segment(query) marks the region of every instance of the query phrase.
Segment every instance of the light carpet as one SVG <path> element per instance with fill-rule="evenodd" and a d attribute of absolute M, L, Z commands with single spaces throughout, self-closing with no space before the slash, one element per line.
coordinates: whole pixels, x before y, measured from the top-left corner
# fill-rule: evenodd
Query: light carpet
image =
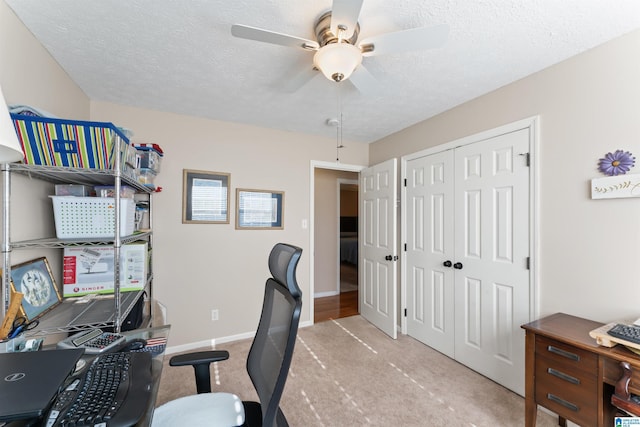
<path fill-rule="evenodd" d="M 299 330 L 293 361 L 281 403 L 281 407 L 292 427 L 331 426 L 464 426 L 471 427 L 524 426 L 524 399 L 518 395 L 408 336 L 401 335 L 394 341 L 358 315 L 320 323 Z M 245 369 L 245 360 L 252 340 L 244 340 L 220 346 L 230 351 L 231 358 L 212 367 L 214 390 L 236 393 L 244 400 L 255 400 L 256 396 Z M 170 367 L 166 356 L 158 398 L 158 405 L 175 398 L 195 393 L 193 370 L 189 367 Z M 557 418 L 538 410 L 537 427 L 557 426 Z"/>

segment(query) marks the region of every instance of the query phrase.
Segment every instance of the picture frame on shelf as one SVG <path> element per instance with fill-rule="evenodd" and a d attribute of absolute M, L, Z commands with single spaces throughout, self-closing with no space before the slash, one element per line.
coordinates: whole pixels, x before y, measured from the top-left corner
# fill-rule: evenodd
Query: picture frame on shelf
<path fill-rule="evenodd" d="M 11 292 L 19 292 L 23 294 L 21 306 L 21 315 L 25 317 L 27 321 L 31 321 L 43 315 L 48 311 L 60 304 L 62 300 L 46 257 L 41 257 L 11 267 Z"/>
<path fill-rule="evenodd" d="M 277 191 L 250 189 L 239 189 L 236 190 L 236 229 L 284 229 L 284 192 Z"/>
<path fill-rule="evenodd" d="M 230 222 L 229 217 L 229 198 L 230 174 L 226 173 L 184 169 L 183 172 L 183 212 L 182 223 L 187 224 L 227 224 Z"/>

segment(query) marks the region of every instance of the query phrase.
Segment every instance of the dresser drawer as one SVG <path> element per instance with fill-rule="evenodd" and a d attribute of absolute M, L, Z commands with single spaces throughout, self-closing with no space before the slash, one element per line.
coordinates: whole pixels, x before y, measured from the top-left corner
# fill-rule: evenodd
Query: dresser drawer
<path fill-rule="evenodd" d="M 537 402 L 558 414 L 581 425 L 593 425 L 596 419 L 598 398 L 597 387 L 597 376 L 595 372 L 589 373 L 576 369 L 570 370 L 564 369 L 564 364 L 548 358 L 537 356 L 535 369 L 536 375 L 536 387 L 535 394 Z"/>
<path fill-rule="evenodd" d="M 535 398 L 538 403 L 564 417 L 580 425 L 595 425 L 597 418 L 598 396 L 597 380 L 598 376 L 597 372 L 598 360 L 597 355 L 562 342 L 537 335 L 536 342 L 535 375 L 536 381 Z"/>
<path fill-rule="evenodd" d="M 569 344 L 558 341 L 542 336 L 536 336 L 536 358 L 543 357 L 547 359 L 556 366 L 571 372 L 581 371 L 590 375 L 597 376 L 597 369 L 598 359 L 597 355 L 588 351 L 577 348 Z"/>

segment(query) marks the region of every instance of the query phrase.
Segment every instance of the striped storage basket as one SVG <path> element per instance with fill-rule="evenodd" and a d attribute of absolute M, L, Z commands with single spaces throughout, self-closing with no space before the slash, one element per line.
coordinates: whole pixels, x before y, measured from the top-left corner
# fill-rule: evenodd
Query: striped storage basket
<path fill-rule="evenodd" d="M 17 134 L 21 143 L 24 155 L 23 163 L 36 165 L 99 169 L 113 169 L 116 153 L 124 155 L 128 148 L 129 140 L 118 128 L 111 123 L 54 119 L 23 115 L 11 114 Z M 117 136 L 122 142 L 118 151 Z M 124 157 L 122 163 L 124 165 Z"/>

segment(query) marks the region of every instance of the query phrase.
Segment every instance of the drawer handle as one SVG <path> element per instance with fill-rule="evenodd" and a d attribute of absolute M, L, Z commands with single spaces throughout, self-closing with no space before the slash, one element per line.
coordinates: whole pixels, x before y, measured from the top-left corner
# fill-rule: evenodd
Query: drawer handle
<path fill-rule="evenodd" d="M 547 371 L 548 373 L 561 379 L 578 385 L 580 384 L 580 380 L 579 379 L 552 368 L 548 368 Z"/>
<path fill-rule="evenodd" d="M 579 408 L 578 406 L 558 397 L 548 392 L 547 397 L 548 399 L 562 405 L 571 410 L 575 412 L 579 412 Z"/>
<path fill-rule="evenodd" d="M 548 351 L 555 354 L 562 356 L 575 361 L 580 361 L 580 356 L 576 354 L 566 351 L 551 345 L 550 344 L 547 348 Z"/>

